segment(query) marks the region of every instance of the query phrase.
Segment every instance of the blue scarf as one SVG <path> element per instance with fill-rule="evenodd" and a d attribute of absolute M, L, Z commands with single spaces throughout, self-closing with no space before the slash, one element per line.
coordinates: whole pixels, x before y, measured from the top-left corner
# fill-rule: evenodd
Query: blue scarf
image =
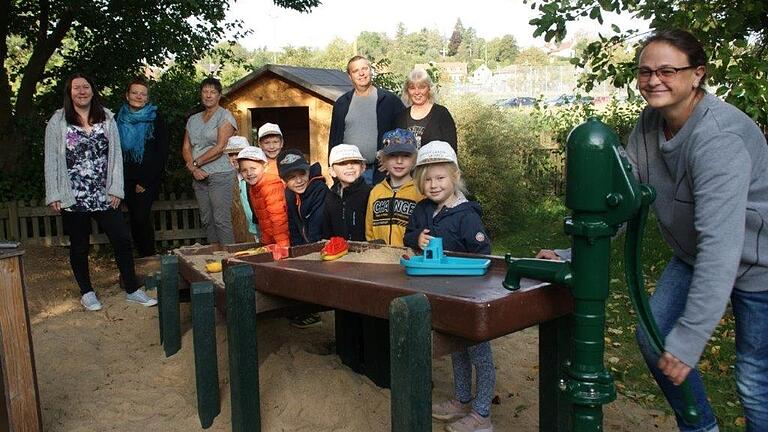
<path fill-rule="evenodd" d="M 123 104 L 118 113 L 117 124 L 121 141 L 121 145 L 123 152 L 123 158 L 132 162 L 139 163 L 143 162 L 143 157 L 146 141 L 153 138 L 154 132 L 154 121 L 157 115 L 157 106 L 150 104 L 146 105 L 138 111 L 132 111 L 127 104 Z"/>

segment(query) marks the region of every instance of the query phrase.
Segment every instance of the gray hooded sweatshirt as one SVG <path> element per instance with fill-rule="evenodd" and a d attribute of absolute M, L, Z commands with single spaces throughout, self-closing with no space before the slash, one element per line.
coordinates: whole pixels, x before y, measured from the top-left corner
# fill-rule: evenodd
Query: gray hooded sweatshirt
<path fill-rule="evenodd" d="M 768 290 L 768 148 L 765 138 L 755 123 L 740 110 L 707 93 L 697 105 L 681 130 L 671 140 L 666 140 L 663 132 L 664 120 L 658 111 L 649 107 L 644 110 L 629 139 L 627 153 L 639 180 L 654 187 L 658 195 L 653 205 L 662 234 L 676 256 L 693 267 L 693 275 L 684 312 L 665 340 L 665 349 L 689 366 L 695 366 L 707 342 L 723 314 L 733 289 L 755 292 Z"/>

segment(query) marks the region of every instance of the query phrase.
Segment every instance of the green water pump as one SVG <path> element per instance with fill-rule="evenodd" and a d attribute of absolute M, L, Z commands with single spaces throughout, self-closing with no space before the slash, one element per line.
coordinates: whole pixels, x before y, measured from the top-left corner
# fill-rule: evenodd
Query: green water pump
<path fill-rule="evenodd" d="M 655 192 L 650 186 L 638 183 L 616 134 L 596 118 L 591 118 L 572 130 L 568 138 L 566 151 L 567 163 L 566 205 L 573 213 L 565 219 L 564 230 L 572 239 L 572 257 L 570 263 L 535 259 L 517 259 L 507 255 L 508 270 L 504 282 L 505 289 L 519 290 L 520 277 L 526 277 L 570 286 L 574 301 L 573 325 L 569 359 L 563 367 L 565 379 L 561 382 L 561 390 L 565 392 L 572 405 L 571 430 L 575 432 L 602 431 L 602 405 L 614 401 L 616 394 L 612 376 L 604 367 L 605 304 L 609 293 L 610 249 L 611 240 L 623 223 L 627 222 L 627 238 L 625 244 L 625 275 L 633 305 L 638 314 L 639 324 L 649 336 L 655 349 L 663 353 L 663 340 L 651 313 L 644 289 L 640 259 L 641 239 L 649 206 L 655 198 Z M 698 416 L 690 389 L 686 381 L 681 387 L 687 408 L 684 414 L 687 420 L 695 423 Z"/>

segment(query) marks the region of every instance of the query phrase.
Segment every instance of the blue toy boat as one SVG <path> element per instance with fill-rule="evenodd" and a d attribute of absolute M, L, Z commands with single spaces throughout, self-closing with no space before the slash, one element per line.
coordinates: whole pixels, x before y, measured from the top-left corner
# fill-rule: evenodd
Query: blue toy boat
<path fill-rule="evenodd" d="M 481 276 L 486 273 L 490 265 L 490 259 L 476 258 L 450 257 L 444 255 L 443 251 L 442 238 L 432 237 L 422 256 L 413 256 L 408 259 L 404 258 L 400 258 L 400 263 L 405 269 L 407 275 L 414 276 L 434 276 L 438 275 L 449 276 Z"/>

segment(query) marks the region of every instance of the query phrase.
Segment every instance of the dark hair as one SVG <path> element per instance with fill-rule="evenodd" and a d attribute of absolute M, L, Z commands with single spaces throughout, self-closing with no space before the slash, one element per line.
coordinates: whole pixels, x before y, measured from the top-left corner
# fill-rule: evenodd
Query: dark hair
<path fill-rule="evenodd" d="M 78 125 L 82 126 L 84 120 L 90 125 L 106 121 L 106 114 L 97 88 L 89 77 L 81 73 L 75 73 L 68 78 L 64 86 L 63 103 L 65 118 L 68 124 Z M 88 119 L 82 119 L 75 110 L 71 95 L 73 81 L 79 78 L 84 79 L 90 85 L 93 95 L 90 105 Z"/>
<path fill-rule="evenodd" d="M 349 75 L 350 71 L 350 65 L 354 62 L 359 60 L 363 60 L 367 61 L 370 66 L 370 61 L 366 56 L 362 55 L 355 55 L 348 61 L 347 66 L 347 72 Z"/>
<path fill-rule="evenodd" d="M 143 86 L 149 90 L 149 86 L 146 80 L 141 77 L 137 77 L 135 78 L 129 82 L 125 88 L 125 92 L 127 95 L 130 91 L 130 90 L 133 85 L 139 85 Z"/>
<path fill-rule="evenodd" d="M 706 80 L 706 68 L 708 62 L 708 58 L 703 46 L 699 40 L 692 34 L 686 30 L 678 29 L 672 29 L 668 30 L 661 30 L 656 32 L 644 40 L 638 53 L 638 59 L 641 52 L 650 44 L 656 42 L 662 42 L 670 45 L 687 55 L 689 65 L 694 66 L 705 66 L 705 72 L 702 78 L 699 82 L 699 88 L 703 88 Z"/>
<path fill-rule="evenodd" d="M 222 93 L 223 88 L 221 82 L 217 79 L 213 77 L 207 77 L 201 82 L 200 87 L 200 91 L 202 91 L 204 87 L 208 86 L 212 86 L 216 89 L 218 93 Z"/>

